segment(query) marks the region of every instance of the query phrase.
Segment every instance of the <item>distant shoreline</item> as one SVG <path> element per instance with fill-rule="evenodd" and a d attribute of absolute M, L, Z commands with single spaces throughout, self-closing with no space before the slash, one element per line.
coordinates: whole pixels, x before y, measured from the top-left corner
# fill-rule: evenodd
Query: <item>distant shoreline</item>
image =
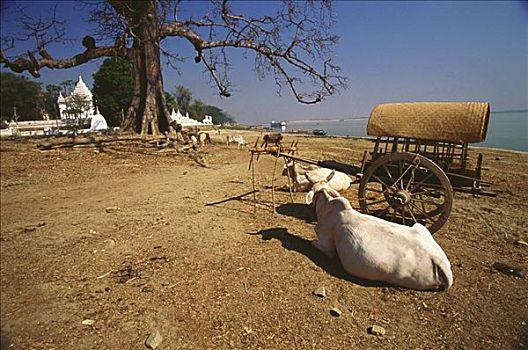
<path fill-rule="evenodd" d="M 473 147 L 484 147 L 528 152 L 528 110 L 522 110 L 508 110 L 492 111 L 490 117 L 488 124 L 486 139 L 485 141 L 474 144 Z M 346 118 L 332 117 L 332 119 L 325 119 L 321 118 L 317 119 L 301 121 L 286 121 L 286 130 L 294 130 L 311 133 L 313 129 L 321 129 L 325 131 L 327 135 L 353 136 L 360 137 L 368 137 L 366 130 L 367 130 L 368 118 Z"/>
<path fill-rule="evenodd" d="M 282 135 L 300 136 L 314 138 L 331 138 L 354 139 L 361 139 L 366 141 L 375 139 L 375 137 L 363 136 L 354 136 L 332 135 L 317 136 L 309 133 L 298 133 L 286 132 Z M 470 148 L 481 149 L 492 151 L 500 151 L 513 153 L 524 154 L 528 154 L 528 151 L 516 150 L 501 148 L 482 146 L 473 146 L 472 144 L 468 144 Z"/>

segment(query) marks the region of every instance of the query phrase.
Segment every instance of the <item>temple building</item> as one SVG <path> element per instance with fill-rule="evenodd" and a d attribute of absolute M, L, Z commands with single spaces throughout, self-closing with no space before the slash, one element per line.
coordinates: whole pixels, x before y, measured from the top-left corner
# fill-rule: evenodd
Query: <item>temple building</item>
<path fill-rule="evenodd" d="M 85 119 L 91 118 L 92 115 L 94 115 L 93 98 L 92 94 L 82 79 L 82 75 L 79 75 L 79 79 L 72 93 L 68 96 L 64 97 L 60 91 L 57 101 L 59 107 L 60 117 L 61 120 L 74 119 L 78 117 Z M 82 101 L 86 106 L 81 113 L 77 116 L 68 112 L 69 106 L 71 109 L 71 104 L 77 99 Z"/>
<path fill-rule="evenodd" d="M 205 116 L 202 122 L 198 121 L 194 119 L 190 118 L 188 112 L 184 117 L 181 113 L 178 108 L 177 113 L 173 108 L 170 117 L 171 121 L 175 121 L 185 127 L 190 126 L 192 126 L 213 125 L 212 118 L 212 116 L 205 115 Z"/>
<path fill-rule="evenodd" d="M 77 125 L 78 121 L 82 121 L 77 132 L 81 133 L 104 130 L 108 127 L 105 119 L 93 105 L 93 97 L 91 92 L 83 81 L 81 75 L 72 93 L 68 96 L 63 96 L 60 91 L 57 101 L 61 118 L 54 120 L 50 120 L 49 116 L 44 115 L 43 120 L 21 121 L 13 120 L 7 124 L 7 128 L 0 129 L 0 137 L 9 136 L 26 136 L 49 135 L 70 134 L 72 131 L 72 125 Z M 83 128 L 89 120 L 91 123 L 91 129 Z M 72 109 L 81 109 L 80 113 L 68 111 Z M 98 122 L 96 126 L 93 121 L 94 117 Z"/>

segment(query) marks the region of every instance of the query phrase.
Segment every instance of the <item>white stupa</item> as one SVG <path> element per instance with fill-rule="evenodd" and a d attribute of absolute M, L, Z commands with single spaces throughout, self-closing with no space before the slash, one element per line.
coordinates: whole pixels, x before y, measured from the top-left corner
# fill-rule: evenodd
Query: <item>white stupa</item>
<path fill-rule="evenodd" d="M 212 116 L 206 115 L 205 116 L 202 122 L 205 125 L 213 125 Z"/>
<path fill-rule="evenodd" d="M 68 105 L 74 96 L 81 96 L 87 103 L 88 107 L 80 113 L 80 118 L 87 119 L 94 115 L 93 101 L 93 97 L 91 92 L 86 85 L 82 79 L 82 75 L 79 75 L 79 79 L 71 95 L 64 97 L 60 91 L 57 101 L 59 107 L 60 117 L 63 120 L 70 119 L 74 119 L 77 117 L 68 113 L 67 114 Z"/>
<path fill-rule="evenodd" d="M 188 113 L 187 111 L 185 116 L 184 117 L 181 113 L 178 108 L 177 113 L 173 108 L 170 117 L 171 121 L 175 121 L 185 127 L 190 126 L 213 125 L 212 116 L 206 115 L 204 117 L 203 121 L 201 122 L 194 119 L 190 118 Z"/>

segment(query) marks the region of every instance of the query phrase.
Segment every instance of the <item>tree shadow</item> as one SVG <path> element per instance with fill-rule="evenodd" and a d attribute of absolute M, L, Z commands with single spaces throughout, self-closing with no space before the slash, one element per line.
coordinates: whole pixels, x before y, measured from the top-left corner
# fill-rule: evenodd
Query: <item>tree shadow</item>
<path fill-rule="evenodd" d="M 315 212 L 314 208 L 308 205 L 299 203 L 288 203 L 280 205 L 276 209 L 277 213 L 284 215 L 290 216 L 304 221 L 307 223 L 316 223 L 317 219 L 316 220 Z"/>
<path fill-rule="evenodd" d="M 276 239 L 281 241 L 283 247 L 291 251 L 295 251 L 307 257 L 315 264 L 332 276 L 341 279 L 366 287 L 395 287 L 385 282 L 381 282 L 365 280 L 352 276 L 345 271 L 337 257 L 334 259 L 330 259 L 316 248 L 312 246 L 311 241 L 305 239 L 291 234 L 284 228 L 261 229 L 257 234 L 261 235 L 263 240 L 267 240 Z"/>

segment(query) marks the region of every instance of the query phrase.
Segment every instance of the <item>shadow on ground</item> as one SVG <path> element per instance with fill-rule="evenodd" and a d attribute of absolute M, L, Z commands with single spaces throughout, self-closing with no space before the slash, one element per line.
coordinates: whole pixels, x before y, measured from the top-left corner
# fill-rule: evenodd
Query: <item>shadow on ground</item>
<path fill-rule="evenodd" d="M 338 258 L 330 259 L 317 249 L 311 245 L 311 241 L 291 234 L 284 228 L 272 228 L 268 229 L 260 230 L 257 234 L 261 235 L 263 240 L 267 240 L 276 239 L 281 241 L 283 247 L 289 250 L 297 252 L 307 257 L 318 266 L 330 275 L 340 279 L 346 280 L 355 284 L 368 287 L 393 287 L 386 283 L 363 280 L 349 275 L 343 268 Z"/>
<path fill-rule="evenodd" d="M 281 205 L 276 208 L 277 213 L 284 215 L 290 216 L 298 219 L 303 220 L 307 223 L 316 223 L 316 218 L 314 208 L 308 205 L 299 203 L 287 203 Z"/>

